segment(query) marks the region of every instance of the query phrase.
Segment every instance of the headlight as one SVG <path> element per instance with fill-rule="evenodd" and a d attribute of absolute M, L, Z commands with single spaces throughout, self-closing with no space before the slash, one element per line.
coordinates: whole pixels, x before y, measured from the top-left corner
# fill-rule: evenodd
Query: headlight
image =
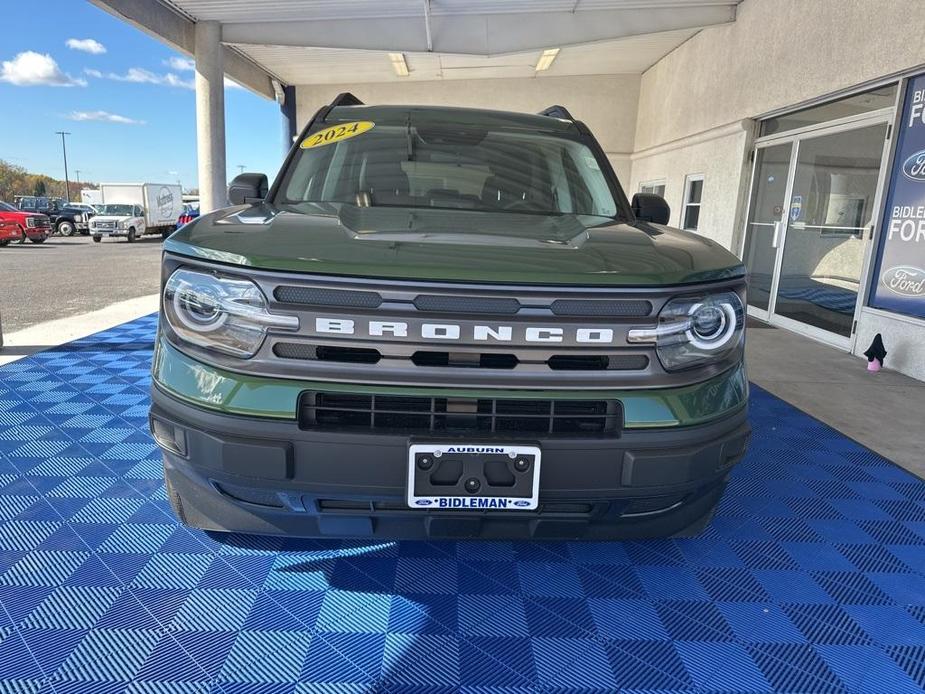
<path fill-rule="evenodd" d="M 121 221 L 117 222 L 117 228 L 120 229 L 124 229 L 126 228 L 126 224 L 124 221 Z"/>
<path fill-rule="evenodd" d="M 27 228 L 34 228 L 36 225 L 36 218 L 34 217 L 26 217 L 26 224 Z"/>
<path fill-rule="evenodd" d="M 628 341 L 632 343 L 655 343 L 659 359 L 666 370 L 673 371 L 718 361 L 740 346 L 744 334 L 745 312 L 742 300 L 736 292 L 729 291 L 715 294 L 686 297 L 676 297 L 668 301 L 659 313 L 657 327 L 653 329 L 633 329 L 628 332 Z"/>
<path fill-rule="evenodd" d="M 179 339 L 204 348 L 243 358 L 251 357 L 259 350 L 270 328 L 297 330 L 300 322 L 296 316 L 272 314 L 268 311 L 266 299 L 257 285 L 251 281 L 220 276 L 180 268 L 170 276 L 165 286 L 163 297 L 164 314 L 169 325 Z"/>

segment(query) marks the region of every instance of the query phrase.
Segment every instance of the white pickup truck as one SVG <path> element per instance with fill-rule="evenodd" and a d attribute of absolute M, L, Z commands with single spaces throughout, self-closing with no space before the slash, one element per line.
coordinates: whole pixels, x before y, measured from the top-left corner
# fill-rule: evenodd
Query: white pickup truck
<path fill-rule="evenodd" d="M 146 183 L 132 184 L 104 184 L 100 186 L 102 204 L 97 205 L 98 214 L 90 219 L 89 229 L 94 241 L 99 242 L 105 237 L 125 237 L 130 243 L 147 234 L 159 234 L 164 238 L 175 229 L 178 217 L 182 211 L 182 190 L 179 185 Z"/>

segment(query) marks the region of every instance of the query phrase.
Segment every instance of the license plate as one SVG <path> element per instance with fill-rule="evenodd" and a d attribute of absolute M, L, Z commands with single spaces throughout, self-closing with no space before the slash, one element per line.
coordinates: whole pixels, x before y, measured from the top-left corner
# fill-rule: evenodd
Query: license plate
<path fill-rule="evenodd" d="M 409 507 L 427 510 L 457 510 L 500 511 L 535 510 L 538 506 L 541 453 L 539 446 L 526 445 L 464 444 L 456 443 L 414 443 L 409 448 L 408 465 L 407 502 Z"/>

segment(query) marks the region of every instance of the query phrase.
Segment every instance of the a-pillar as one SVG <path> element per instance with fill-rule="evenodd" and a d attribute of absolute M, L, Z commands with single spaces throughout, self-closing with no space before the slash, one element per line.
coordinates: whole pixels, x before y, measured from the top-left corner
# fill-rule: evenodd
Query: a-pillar
<path fill-rule="evenodd" d="M 200 208 L 202 214 L 227 206 L 226 161 L 223 52 L 221 41 L 221 24 L 215 21 L 200 21 L 195 24 L 195 52 L 196 74 L 195 78 L 198 173 Z"/>

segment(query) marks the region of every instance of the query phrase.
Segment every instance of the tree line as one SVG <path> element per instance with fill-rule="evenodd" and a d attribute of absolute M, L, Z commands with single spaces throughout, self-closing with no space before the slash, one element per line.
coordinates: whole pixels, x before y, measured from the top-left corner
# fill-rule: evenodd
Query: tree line
<path fill-rule="evenodd" d="M 69 181 L 69 194 L 65 196 L 65 181 L 42 174 L 32 174 L 22 167 L 0 159 L 0 200 L 8 202 L 12 204 L 16 195 L 30 195 L 54 197 L 65 197 L 70 201 L 80 201 L 80 190 L 86 188 L 98 188 L 97 184 L 89 182 L 83 182 Z"/>

